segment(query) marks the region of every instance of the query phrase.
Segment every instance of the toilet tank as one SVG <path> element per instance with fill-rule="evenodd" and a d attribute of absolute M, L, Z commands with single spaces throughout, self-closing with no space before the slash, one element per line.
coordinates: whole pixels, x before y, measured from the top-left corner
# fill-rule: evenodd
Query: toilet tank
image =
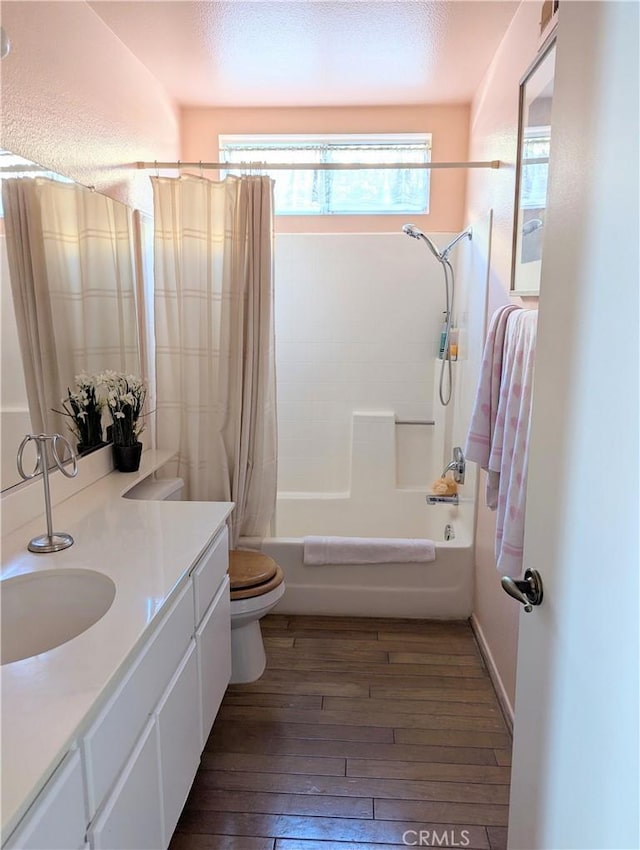
<path fill-rule="evenodd" d="M 146 478 L 126 493 L 125 498 L 140 500 L 155 501 L 177 501 L 182 500 L 182 495 L 184 484 L 183 479 L 179 478 L 160 479 Z"/>

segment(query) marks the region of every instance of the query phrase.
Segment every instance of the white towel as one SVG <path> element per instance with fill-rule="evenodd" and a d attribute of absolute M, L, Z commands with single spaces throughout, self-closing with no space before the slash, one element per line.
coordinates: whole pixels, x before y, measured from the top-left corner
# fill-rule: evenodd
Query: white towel
<path fill-rule="evenodd" d="M 496 424 L 502 375 L 502 369 L 505 335 L 509 318 L 514 311 L 522 309 L 514 305 L 508 305 L 497 309 L 491 320 L 485 344 L 476 398 L 472 414 L 465 450 L 466 459 L 477 463 L 487 472 L 486 499 L 487 506 L 494 511 L 498 505 L 498 474 L 489 468 L 489 461 Z"/>
<path fill-rule="evenodd" d="M 537 311 L 521 310 L 508 317 L 503 359 L 501 387 L 488 467 L 489 471 L 499 476 L 496 534 L 496 549 L 497 569 L 504 575 L 515 577 L 521 575 L 522 565 L 530 425 L 537 324 Z"/>
<path fill-rule="evenodd" d="M 334 537 L 328 536 L 309 536 L 304 538 L 304 565 L 346 564 L 364 564 L 426 562 L 435 561 L 436 549 L 434 541 L 426 539 Z"/>

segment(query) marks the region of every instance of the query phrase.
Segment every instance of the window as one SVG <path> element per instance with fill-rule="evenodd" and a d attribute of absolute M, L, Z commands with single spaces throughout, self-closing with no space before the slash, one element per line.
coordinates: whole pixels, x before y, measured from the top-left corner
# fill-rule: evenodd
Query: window
<path fill-rule="evenodd" d="M 430 161 L 431 137 L 428 133 L 372 136 L 317 136 L 307 135 L 285 136 L 219 136 L 220 160 L 227 163 L 252 162 L 264 164 L 259 173 L 267 174 L 275 180 L 275 213 L 279 215 L 386 214 L 427 213 L 429 206 L 429 169 L 301 170 L 269 170 L 269 163 L 421 163 Z M 241 170 L 230 168 L 220 174 L 242 174 Z"/>
<path fill-rule="evenodd" d="M 526 129 L 522 145 L 522 159 L 521 182 L 520 203 L 523 209 L 544 209 L 546 205 L 550 144 L 550 127 L 535 127 Z"/>

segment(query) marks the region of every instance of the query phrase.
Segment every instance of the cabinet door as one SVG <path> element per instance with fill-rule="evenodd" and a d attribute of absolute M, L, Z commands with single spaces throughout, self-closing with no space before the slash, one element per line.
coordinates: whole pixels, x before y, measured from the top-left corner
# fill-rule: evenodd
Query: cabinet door
<path fill-rule="evenodd" d="M 157 721 L 159 737 L 165 834 L 164 847 L 168 845 L 190 790 L 200 761 L 201 747 L 201 728 L 198 671 L 195 643 L 193 641 L 157 708 Z"/>
<path fill-rule="evenodd" d="M 84 847 L 87 821 L 80 755 L 77 749 L 66 756 L 18 827 L 12 834 L 4 846 L 5 850 L 67 850 Z"/>
<path fill-rule="evenodd" d="M 196 633 L 202 714 L 202 735 L 201 744 L 203 749 L 206 742 L 231 676 L 231 634 L 229 580 L 226 576 L 218 593 L 212 602 L 210 607 Z"/>
<path fill-rule="evenodd" d="M 163 847 L 163 823 L 159 765 L 157 728 L 154 715 L 147 725 L 104 807 L 90 827 L 89 834 L 90 846 L 96 850 L 159 850 Z"/>
<path fill-rule="evenodd" d="M 92 818 L 120 773 L 128 757 L 191 641 L 194 631 L 192 582 L 189 580 L 171 605 L 168 612 L 160 616 L 160 623 L 104 707 L 83 738 L 82 744 L 87 779 L 89 814 Z"/>

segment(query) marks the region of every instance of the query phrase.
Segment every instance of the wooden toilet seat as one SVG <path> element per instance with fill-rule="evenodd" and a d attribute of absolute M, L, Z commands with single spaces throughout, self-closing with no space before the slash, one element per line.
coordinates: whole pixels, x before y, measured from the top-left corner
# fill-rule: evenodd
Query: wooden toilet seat
<path fill-rule="evenodd" d="M 270 592 L 282 583 L 284 577 L 281 568 L 274 560 L 260 552 L 244 550 L 230 550 L 229 555 L 229 567 L 228 572 L 230 580 L 231 599 L 246 599 L 260 596 Z"/>

